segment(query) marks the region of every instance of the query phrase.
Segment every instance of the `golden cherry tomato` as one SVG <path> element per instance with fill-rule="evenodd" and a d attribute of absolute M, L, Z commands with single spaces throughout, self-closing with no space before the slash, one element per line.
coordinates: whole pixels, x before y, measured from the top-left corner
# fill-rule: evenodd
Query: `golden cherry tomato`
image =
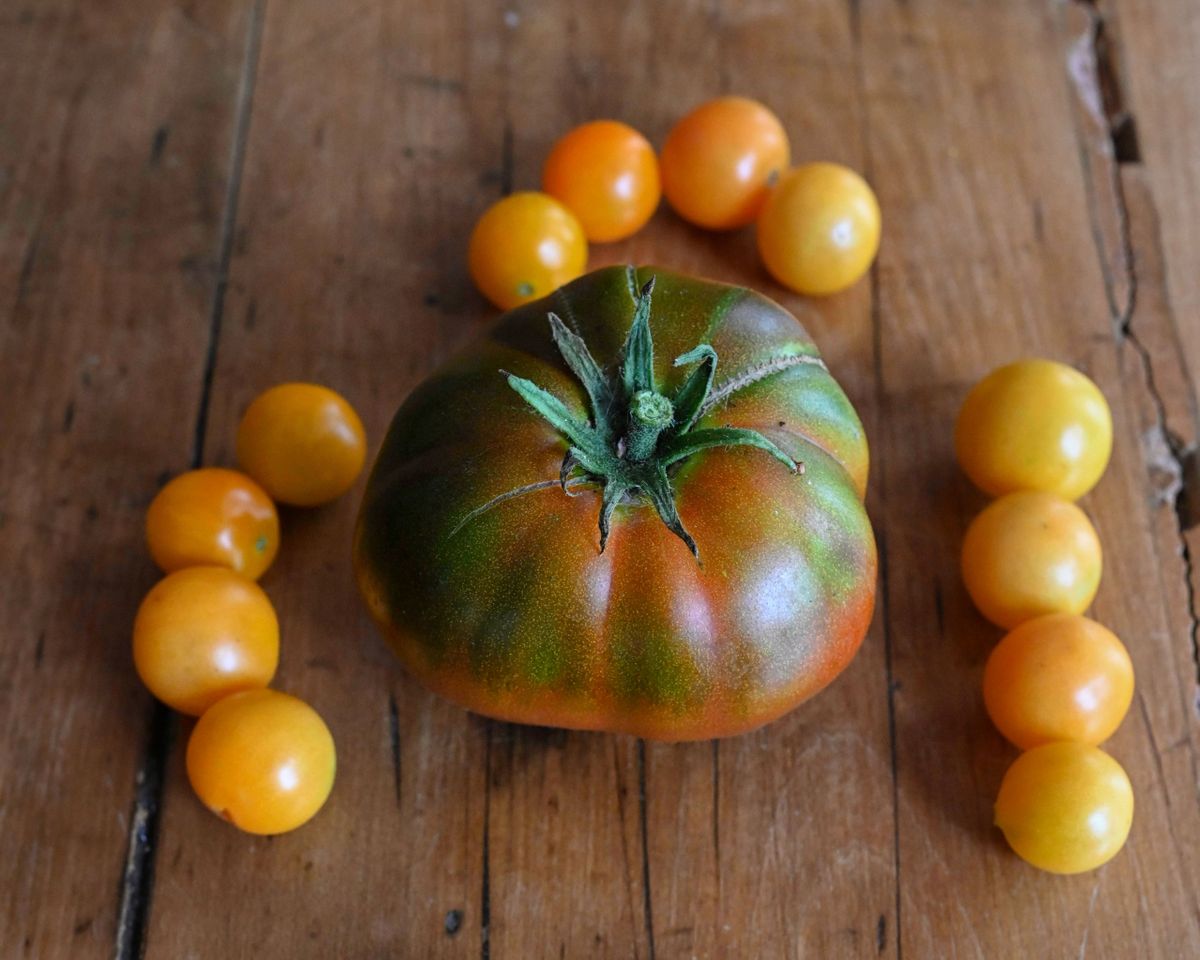
<path fill-rule="evenodd" d="M 476 224 L 470 239 L 468 255 L 470 273 L 479 290 L 495 305 L 506 310 L 545 296 L 583 273 L 587 260 L 587 244 L 580 221 L 562 203 L 543 193 L 521 192 L 503 198 L 487 210 Z"/>
<path fill-rule="evenodd" d="M 1024 491 L 1007 495 L 990 504 L 970 524 L 963 543 L 962 572 L 967 590 L 980 612 L 993 623 L 1010 629 L 1031 618 L 1050 613 L 1081 613 L 1088 608 L 1099 586 L 1102 564 L 1100 540 L 1086 515 L 1073 503 L 1041 491 Z"/>
<path fill-rule="evenodd" d="M 279 651 L 279 629 L 275 612 L 265 592 L 254 582 L 224 567 L 190 567 L 170 574 L 151 589 L 138 610 L 133 629 L 133 657 L 138 674 L 151 693 L 176 710 L 197 717 L 220 698 L 239 691 L 268 686 L 276 670 Z"/>
<path fill-rule="evenodd" d="M 258 579 L 272 563 L 279 546 L 279 522 L 275 506 L 264 490 L 249 477 L 236 471 L 220 468 L 202 468 L 179 475 L 166 484 L 153 500 L 147 512 L 146 529 L 148 547 L 156 564 L 166 572 L 199 565 L 226 566 L 251 579 Z"/>
<path fill-rule="evenodd" d="M 828 295 L 849 287 L 867 272 L 878 250 L 882 218 L 874 192 L 862 177 L 849 168 L 831 163 L 809 163 L 785 173 L 766 200 L 757 222 L 757 245 L 766 268 L 781 284 L 803 294 Z"/>
<path fill-rule="evenodd" d="M 1133 792 L 1129 779 L 1120 764 L 1095 746 L 1072 742 L 1057 742 L 1039 746 L 1021 755 L 1006 772 L 995 805 L 995 824 L 1002 830 L 1010 846 L 1023 859 L 1040 869 L 1059 874 L 1073 874 L 1095 869 L 1115 856 L 1124 844 L 1132 824 Z"/>
<path fill-rule="evenodd" d="M 984 672 L 983 691 L 987 712 L 1001 733 L 1022 750 L 1060 739 L 1096 745 L 1106 740 L 1119 726 L 1130 706 L 1134 687 L 1133 665 L 1124 646 L 1110 630 L 1083 616 L 1054 613 L 1026 621 L 1009 633 L 992 652 Z"/>
<path fill-rule="evenodd" d="M 653 215 L 661 197 L 658 162 L 652 147 L 643 135 L 626 124 L 610 120 L 598 120 L 575 127 L 554 145 L 544 165 L 542 183 L 543 191 L 561 202 L 577 216 L 588 241 L 607 242 L 623 239 L 637 232 Z"/>
<path fill-rule="evenodd" d="M 1101 391 L 1087 376 L 1064 364 L 1042 359 L 1028 359 L 1002 366 L 984 377 L 967 395 L 957 421 L 954 439 L 958 460 L 971 481 L 987 493 L 998 495 L 1021 489 L 1044 490 L 1074 501 L 1093 487 L 1105 471 L 1112 449 L 1112 421 L 1109 407 Z"/>
<path fill-rule="evenodd" d="M 280 692 L 267 689 L 236 693 L 217 702 L 199 719 L 188 742 L 186 763 L 189 779 L 199 799 L 211 810 L 248 833 L 272 835 L 287 832 L 305 823 L 319 811 L 332 789 L 336 766 L 335 746 L 330 731 L 318 713 L 304 701 Z"/>
<path fill-rule="evenodd" d="M 780 177 L 790 162 L 790 149 L 786 132 L 776 115 L 758 101 L 729 95 L 704 103 L 682 118 L 669 133 L 661 154 L 663 190 L 672 208 L 685 220 L 707 229 L 724 230 L 745 226 L 756 219 L 771 185 Z"/>
<path fill-rule="evenodd" d="M 258 396 L 246 410 L 237 432 L 237 456 L 240 466 L 277 501 L 297 506 L 314 506 L 329 502 L 349 490 L 363 468 L 366 452 L 365 434 L 359 416 L 343 397 L 326 387 L 308 383 L 285 383 L 269 389 Z"/>

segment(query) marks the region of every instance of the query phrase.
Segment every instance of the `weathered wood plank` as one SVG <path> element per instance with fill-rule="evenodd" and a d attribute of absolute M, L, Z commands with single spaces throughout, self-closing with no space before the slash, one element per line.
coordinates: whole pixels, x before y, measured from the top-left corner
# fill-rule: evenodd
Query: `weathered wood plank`
<path fill-rule="evenodd" d="M 253 330 L 234 318 L 227 323 L 214 395 L 214 440 L 222 422 L 232 424 L 239 402 L 222 397 L 220 384 L 286 366 L 336 382 L 339 376 L 368 386 L 379 425 L 407 384 L 388 379 L 386 342 L 405 345 L 395 351 L 412 380 L 433 359 L 412 357 L 424 330 L 384 330 L 354 354 L 345 314 L 354 312 L 356 325 L 381 323 L 374 317 L 395 302 L 414 302 L 424 292 L 454 313 L 484 313 L 476 295 L 462 293 L 462 240 L 476 212 L 498 189 L 534 185 L 544 148 L 566 127 L 591 115 L 620 114 L 660 136 L 678 113 L 678 98 L 688 95 L 689 77 L 703 80 L 704 64 L 695 65 L 693 41 L 712 33 L 708 13 L 648 31 L 643 9 L 609 7 L 581 13 L 564 8 L 527 19 L 504 17 L 500 7 L 482 14 L 468 50 L 458 49 L 450 39 L 399 44 L 382 14 L 359 16 L 363 23 L 330 22 L 311 10 L 268 17 L 243 207 L 247 249 L 235 259 L 228 316 L 239 317 L 238 302 L 252 315 Z M 568 955 L 648 955 L 653 904 L 686 903 L 697 924 L 688 871 L 643 863 L 641 816 L 674 817 L 679 809 L 672 799 L 683 779 L 696 775 L 712 784 L 711 754 L 706 750 L 677 774 L 648 757 L 643 812 L 640 755 L 633 741 L 496 726 L 489 743 L 487 876 L 488 946 L 497 955 L 537 955 L 560 941 Z M 878 820 L 864 843 L 861 813 L 875 800 L 887 802 L 890 786 L 882 663 L 877 636 L 872 657 L 862 662 L 858 700 L 874 724 L 866 740 L 848 732 L 854 710 L 836 710 L 832 698 L 822 719 L 797 724 L 787 738 L 810 753 L 803 778 L 775 761 L 770 743 L 734 743 L 723 776 L 730 802 L 721 815 L 733 849 L 774 835 L 775 851 L 766 872 L 756 871 L 757 887 L 745 891 L 748 865 L 730 853 L 725 910 L 733 920 L 753 901 L 751 920 L 795 916 L 794 897 L 814 886 L 798 878 L 797 866 L 820 865 L 813 873 L 828 879 L 831 861 L 846 887 L 832 887 L 829 908 L 779 926 L 774 942 L 781 953 L 812 931 L 825 931 L 806 939 L 814 944 L 856 938 L 873 951 L 893 900 L 891 819 Z M 185 904 L 198 894 L 239 901 L 246 892 L 227 881 L 230 862 L 245 841 L 238 837 L 198 863 L 188 851 L 161 868 L 152 949 L 197 933 L 178 932 Z M 762 282 L 747 236 L 717 241 L 696 234 L 664 214 L 660 223 L 625 247 L 598 251 L 598 258 L 687 259 L 694 244 L 708 253 L 690 266 L 727 279 Z M 421 283 L 392 282 L 356 310 L 355 286 L 332 289 L 322 258 L 363 249 L 369 264 L 359 266 L 363 282 L 380 282 L 371 270 L 373 230 L 391 229 L 390 243 L 443 260 Z M 361 220 L 372 210 L 345 197 L 330 244 L 296 242 L 298 227 L 327 219 L 333 198 L 297 188 L 332 167 L 379 185 L 379 208 L 394 209 L 388 198 L 401 189 L 412 206 L 400 231 L 385 222 L 364 230 Z M 364 135 L 362 114 L 332 115 L 350 103 L 388 104 L 386 82 L 405 75 L 420 92 L 409 94 L 395 114 L 396 125 L 416 125 L 415 137 Z M 315 116 L 292 116 L 269 91 L 286 88 L 297 103 L 312 100 L 296 92 L 306 78 L 348 74 L 353 79 L 322 96 Z M 834 307 L 828 323 L 831 331 L 841 316 L 859 318 L 841 350 L 869 343 L 865 288 Z M 348 950 L 380 942 L 378 930 L 334 922 L 320 926 L 320 942 Z M 363 753 L 363 778 L 377 787 L 355 787 L 356 803 L 373 810 L 391 785 L 376 753 Z M 747 26 L 739 40 L 739 24 L 722 25 L 734 45 L 750 46 L 776 34 L 777 21 L 750 10 L 739 15 Z M 817 130 L 838 129 L 845 151 L 857 149 L 857 119 L 832 121 L 813 107 L 792 117 Z M 870 762 L 867 773 L 875 791 L 847 805 L 861 790 L 834 782 L 865 755 Z M 440 29 L 453 38 L 454 15 L 408 22 L 410 38 Z M 570 103 L 533 113 L 510 103 L 510 85 L 525 100 L 552 103 L 555 91 L 566 91 Z M 428 925 L 413 925 L 407 947 L 433 949 L 445 936 Z M 438 707 L 410 688 L 405 697 L 421 704 L 411 715 L 397 714 L 400 731 Z M 370 53 L 395 59 L 391 70 L 363 67 L 338 73 L 329 64 L 362 63 Z M 302 339 L 285 336 L 296 315 L 326 314 Z M 836 53 L 813 70 L 851 102 L 854 90 L 835 84 Z M 848 23 L 843 10 L 827 13 L 826 31 L 848 43 Z M 756 75 L 765 97 L 776 83 L 806 79 L 791 72 L 769 82 L 771 64 L 763 64 Z M 684 920 L 664 925 L 663 955 L 681 954 L 687 945 L 671 937 Z M 267 580 L 277 593 L 306 599 L 280 569 Z M 285 679 L 288 648 L 328 642 L 319 636 L 294 637 L 285 615 Z M 479 910 L 466 909 L 458 943 L 478 937 Z M 421 871 L 410 855 L 415 839 L 406 832 L 394 840 L 411 873 Z M 294 288 L 294 273 L 319 273 L 307 300 Z M 560 33 L 574 40 L 549 60 L 547 36 Z M 315 849 L 332 834 L 274 841 Z M 378 683 L 379 663 L 366 663 L 356 687 Z M 438 768 L 468 784 L 475 774 L 450 767 L 446 758 L 436 758 Z M 405 150 L 419 151 L 422 136 L 430 157 L 424 172 Z M 734 944 L 750 927 L 734 922 L 722 936 Z M 812 57 L 819 61 L 827 35 L 819 31 L 812 36 Z M 658 892 L 646 903 L 645 876 L 658 874 Z M 820 813 L 841 810 L 836 831 L 828 829 Z M 272 165 L 275 180 L 258 182 L 259 162 Z M 415 744 L 417 762 L 404 762 L 405 780 L 429 745 Z M 829 771 L 822 760 L 842 753 L 845 765 Z M 321 144 L 338 143 L 337 156 L 322 160 Z M 178 827 L 173 813 L 167 817 L 171 837 L 191 832 Z M 346 702 L 346 724 L 366 721 Z M 865 882 L 859 871 L 865 851 L 873 882 Z M 659 97 L 638 99 L 651 82 L 661 89 Z M 193 817 L 194 804 L 181 800 L 179 817 Z M 277 249 L 287 243 L 291 260 L 279 264 Z M 451 783 L 443 797 L 459 796 L 463 783 Z M 784 58 L 787 45 L 777 39 L 776 67 Z M 822 797 L 816 813 L 807 805 L 810 792 Z M 463 863 L 480 855 L 475 849 L 457 852 Z M 303 68 L 287 69 L 289 59 L 303 55 Z M 228 933 L 204 931 L 217 944 Z M 264 307 L 270 300 L 284 298 L 288 306 Z M 588 878 L 583 884 L 563 883 L 562 877 Z M 282 223 L 261 225 L 273 211 Z M 281 901 L 297 894 L 290 888 L 277 893 Z M 355 853 L 350 848 L 336 858 L 342 864 Z M 450 160 L 451 175 L 433 168 Z M 338 355 L 322 358 L 331 340 Z M 862 897 L 846 896 L 846 889 L 864 889 Z M 349 512 L 328 527 L 348 524 Z M 356 902 L 367 895 L 367 887 L 355 891 Z M 425 184 L 419 196 L 410 178 Z M 445 856 L 431 858 L 444 870 Z M 451 715 L 440 722 L 462 724 Z M 262 353 L 240 359 L 255 347 Z"/>
<path fill-rule="evenodd" d="M 0 17 L 0 376 L 4 398 L 0 403 L 0 621 L 5 625 L 0 650 L 0 828 L 6 852 L 0 863 L 0 950 L 5 957 L 108 957 L 114 953 L 136 775 L 145 748 L 150 702 L 137 683 L 128 652 L 130 622 L 141 595 L 157 578 L 142 544 L 142 514 L 160 479 L 190 464 L 208 339 L 213 269 L 225 189 L 246 3 L 222 0 L 188 4 L 148 1 L 120 6 L 50 2 L 9 6 Z"/>
<path fill-rule="evenodd" d="M 369 3 L 354 10 L 307 1 L 267 6 L 207 431 L 206 462 L 230 463 L 237 415 L 257 390 L 285 378 L 319 379 L 346 392 L 377 443 L 397 401 L 489 312 L 465 279 L 464 242 L 476 213 L 504 190 L 534 186 L 546 147 L 575 121 L 618 115 L 660 140 L 682 109 L 724 89 L 761 96 L 784 116 L 799 159 L 834 158 L 868 170 L 885 206 L 885 243 L 873 282 L 819 303 L 785 295 L 760 271 L 749 232 L 720 238 L 689 229 L 665 211 L 634 240 L 593 250 L 593 262 L 657 262 L 763 288 L 801 314 L 864 416 L 876 455 L 871 504 L 886 568 L 880 613 L 860 657 L 831 690 L 768 730 L 732 741 L 673 746 L 488 723 L 436 700 L 403 675 L 363 615 L 345 562 L 357 493 L 317 513 L 287 512 L 279 566 L 265 578 L 285 631 L 280 685 L 309 699 L 330 719 L 342 756 L 332 804 L 302 832 L 268 841 L 240 836 L 201 809 L 187 789 L 179 737 L 169 767 L 147 956 L 434 956 L 832 956 L 1191 955 L 1200 951 L 1200 816 L 1196 800 L 1195 609 L 1174 501 L 1180 459 L 1164 437 L 1194 443 L 1196 324 L 1190 324 L 1188 191 L 1194 159 L 1168 122 L 1197 101 L 1155 85 L 1154 62 L 1189 62 L 1170 15 L 1129 0 L 1118 15 L 1146 169 L 1118 165 L 1104 108 L 1091 127 L 1076 58 L 1097 42 L 1088 6 L 951 2 L 538 5 Z M 5 781 L 0 826 L 19 852 L 0 871 L 8 901 L 0 943 L 39 957 L 110 952 L 132 777 L 144 740 L 145 707 L 124 652 L 129 616 L 152 575 L 138 540 L 156 472 L 182 469 L 191 453 L 212 296 L 223 280 L 217 253 L 248 15 L 245 3 L 101 13 L 54 6 L 0 24 L 0 145 L 17 160 L 0 166 L 0 303 L 13 305 L 0 332 L 0 376 L 30 402 L 0 409 L 0 555 L 10 573 L 0 706 Z M 983 661 L 998 635 L 972 612 L 956 573 L 961 529 L 983 502 L 952 465 L 949 430 L 967 384 L 999 361 L 1030 352 L 1060 357 L 1095 375 L 1115 406 L 1118 448 L 1108 477 L 1085 502 L 1106 543 L 1108 568 L 1095 613 L 1127 639 L 1138 672 L 1139 702 L 1110 747 L 1133 777 L 1139 805 L 1131 846 L 1108 868 L 1083 878 L 1053 879 L 1019 864 L 990 826 L 991 798 L 1013 753 L 988 726 L 977 691 Z"/>
<path fill-rule="evenodd" d="M 462 252 L 472 216 L 497 189 L 485 173 L 499 164 L 504 123 L 495 108 L 496 29 L 474 25 L 474 6 L 371 3 L 353 8 L 308 2 L 266 6 L 229 286 L 213 387 L 206 463 L 229 463 L 239 413 L 259 390 L 285 379 L 312 379 L 340 389 L 362 413 L 371 443 L 377 445 L 397 402 L 452 344 L 472 334 L 478 308 L 465 279 Z M 328 719 L 339 749 L 338 781 L 328 807 L 300 831 L 268 841 L 239 834 L 213 818 L 191 796 L 182 767 L 182 743 L 169 774 L 148 957 L 262 955 L 295 957 L 474 956 L 480 952 L 487 726 L 425 692 L 405 676 L 369 622 L 352 581 L 348 548 L 360 487 L 320 511 L 286 511 L 280 557 L 263 582 L 282 620 L 281 666 L 276 685 L 306 698 Z"/>
<path fill-rule="evenodd" d="M 1136 146 L 1155 197 L 1165 264 L 1166 290 L 1191 379 L 1193 397 L 1200 392 L 1200 283 L 1195 266 L 1195 251 L 1200 248 L 1200 96 L 1200 7 L 1186 0 L 1100 0 L 1096 5 L 1113 48 L 1114 79 L 1123 86 L 1122 106 L 1132 119 L 1128 129 L 1136 132 Z"/>
<path fill-rule="evenodd" d="M 795 713 L 757 733 L 713 744 L 647 746 L 647 802 L 650 886 L 657 957 L 741 956 L 751 946 L 758 957 L 894 955 L 896 948 L 894 832 L 884 627 L 881 615 L 852 666 L 833 686 Z M 654 31 L 654 73 L 640 81 L 660 94 L 637 105 L 638 121 L 659 142 L 682 111 L 719 91 L 759 97 L 778 112 L 790 134 L 796 162 L 829 159 L 864 168 L 863 120 L 855 61 L 853 11 L 843 2 L 805 5 L 801 31 L 792 5 L 757 2 L 709 7 L 685 18 L 672 8 L 669 23 Z M 871 284 L 866 281 L 841 296 L 819 301 L 797 297 L 771 281 L 758 262 L 751 230 L 721 237 L 688 228 L 665 211 L 643 236 L 598 252 L 596 259 L 654 261 L 764 290 L 802 318 L 864 419 L 870 436 L 876 433 L 875 359 L 871 319 Z M 627 78 L 602 76 L 596 97 L 564 124 L 615 110 L 634 97 Z M 604 62 L 602 38 L 577 59 Z"/>
<path fill-rule="evenodd" d="M 871 156 L 881 200 L 905 242 L 885 243 L 879 264 L 882 392 L 889 411 L 875 445 L 881 449 L 890 629 L 894 638 L 898 746 L 902 946 L 911 956 L 1191 955 L 1200 944 L 1195 898 L 1179 859 L 1197 828 L 1196 783 L 1163 771 L 1155 743 L 1175 742 L 1184 758 L 1193 748 L 1197 720 L 1184 695 L 1193 681 L 1179 666 L 1188 641 L 1168 605 L 1187 571 L 1155 538 L 1153 491 L 1141 442 L 1148 391 L 1142 362 L 1116 332 L 1103 270 L 1112 264 L 1110 238 L 1092 227 L 1120 221 L 1120 211 L 1088 208 L 1113 201 L 1079 159 L 1093 149 L 1076 124 L 1067 57 L 1086 26 L 1065 8 L 1028 3 L 978 8 L 928 0 L 922 3 L 864 8 L 863 52 Z M 1003 360 L 1031 354 L 1055 356 L 1089 371 L 1109 396 L 1117 421 L 1116 451 L 1108 476 L 1084 502 L 1100 530 L 1109 562 L 1095 613 L 1126 639 L 1135 662 L 1143 711 L 1134 711 L 1109 746 L 1134 781 L 1139 808 L 1130 845 L 1110 866 L 1079 878 L 1053 878 L 1023 866 L 990 827 L 992 797 L 1014 753 L 988 725 L 978 692 L 982 664 L 999 634 L 973 613 L 958 580 L 957 553 L 963 527 L 984 501 L 955 470 L 951 450 L 951 426 L 967 384 Z"/>
<path fill-rule="evenodd" d="M 1147 252 L 1146 262 L 1134 265 L 1141 297 L 1152 296 L 1154 324 L 1139 316 L 1134 338 L 1152 369 L 1156 429 L 1148 432 L 1150 459 L 1157 465 L 1164 503 L 1174 502 L 1176 533 L 1172 534 L 1169 521 L 1161 525 L 1163 540 L 1183 552 L 1189 571 L 1183 627 L 1192 635 L 1192 656 L 1200 663 L 1200 454 L 1196 451 L 1200 433 L 1200 288 L 1193 255 L 1200 240 L 1200 96 L 1200 8 L 1183 0 L 1149 3 L 1139 0 L 1104 0 L 1093 15 L 1106 38 L 1109 51 L 1109 73 L 1121 91 L 1118 120 L 1133 134 L 1127 140 L 1135 150 L 1136 172 L 1127 166 L 1124 187 L 1133 228 L 1141 232 L 1139 249 Z"/>

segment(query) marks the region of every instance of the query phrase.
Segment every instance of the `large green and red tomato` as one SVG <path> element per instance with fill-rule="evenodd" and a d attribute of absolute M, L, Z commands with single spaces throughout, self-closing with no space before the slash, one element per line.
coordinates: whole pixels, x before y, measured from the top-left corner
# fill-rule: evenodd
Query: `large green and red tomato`
<path fill-rule="evenodd" d="M 860 420 L 798 321 L 787 311 L 752 291 L 655 270 L 614 267 L 597 271 L 501 317 L 488 333 L 415 390 L 394 418 L 367 487 L 355 541 L 356 572 L 368 606 L 408 668 L 430 688 L 476 712 L 516 722 L 627 732 L 662 739 L 695 739 L 742 733 L 781 715 L 828 684 L 851 661 L 871 620 L 877 555 L 863 501 L 869 456 Z M 631 463 L 629 352 L 647 363 L 638 392 L 674 401 L 674 418 L 640 461 Z M 650 312 L 645 344 L 626 345 L 642 296 Z M 572 424 L 572 443 L 530 404 L 554 405 Z M 580 337 L 595 359 L 591 391 L 577 377 Z M 598 521 L 607 501 L 613 516 L 603 550 Z M 574 443 L 584 463 L 564 459 Z M 566 363 L 555 339 L 578 361 Z"/>

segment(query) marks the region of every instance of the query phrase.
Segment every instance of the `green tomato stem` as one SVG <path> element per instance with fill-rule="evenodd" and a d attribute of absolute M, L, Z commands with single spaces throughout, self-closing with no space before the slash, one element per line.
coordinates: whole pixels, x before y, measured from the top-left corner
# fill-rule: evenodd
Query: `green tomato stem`
<path fill-rule="evenodd" d="M 669 398 L 650 390 L 636 392 L 629 405 L 629 431 L 626 438 L 626 456 L 630 461 L 639 462 L 649 459 L 654 453 L 660 434 L 674 423 L 674 410 Z"/>

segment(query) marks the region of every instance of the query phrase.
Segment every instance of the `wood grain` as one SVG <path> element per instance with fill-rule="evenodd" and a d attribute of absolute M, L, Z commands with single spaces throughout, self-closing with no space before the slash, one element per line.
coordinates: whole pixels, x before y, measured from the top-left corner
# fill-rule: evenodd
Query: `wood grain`
<path fill-rule="evenodd" d="M 1121 105 L 1129 117 L 1129 126 L 1136 134 L 1136 148 L 1155 198 L 1165 265 L 1165 288 L 1191 379 L 1193 396 L 1200 392 L 1200 303 L 1200 280 L 1194 267 L 1194 251 L 1200 248 L 1200 104 L 1193 92 L 1200 87 L 1200 8 L 1186 0 L 1103 0 L 1097 5 L 1112 51 L 1115 77 L 1125 93 Z"/>
<path fill-rule="evenodd" d="M 1193 680 L 1179 665 L 1191 650 L 1166 604 L 1161 579 L 1179 585 L 1187 572 L 1154 539 L 1138 413 L 1148 400 L 1146 370 L 1121 333 L 1103 276 L 1112 247 L 1092 225 L 1116 221 L 1117 212 L 1089 208 L 1113 201 L 1081 162 L 1095 147 L 1074 125 L 1074 84 L 1067 60 L 1090 27 L 1067 11 L 1026 4 L 967 11 L 949 2 L 864 10 L 863 46 L 874 176 L 883 207 L 906 225 L 906 245 L 885 245 L 879 264 L 883 388 L 891 413 L 875 443 L 883 463 L 883 524 L 887 532 L 888 613 L 894 636 L 899 774 L 901 929 L 905 953 L 931 956 L 952 943 L 955 955 L 1190 955 L 1200 939 L 1194 895 L 1179 866 L 1164 868 L 1197 825 L 1194 782 L 1178 800 L 1153 744 L 1171 742 L 1186 755 L 1192 751 L 1197 717 L 1186 694 Z M 1132 715 L 1109 745 L 1134 780 L 1139 815 L 1125 854 L 1100 871 L 1076 878 L 1052 878 L 1027 869 L 1007 852 L 990 826 L 991 800 L 1012 753 L 985 721 L 978 694 L 980 668 L 998 634 L 970 609 L 957 578 L 956 549 L 965 522 L 983 504 L 951 464 L 950 425 L 966 384 L 999 362 L 1029 353 L 1058 357 L 1090 372 L 1113 402 L 1118 432 L 1113 462 L 1103 483 L 1084 501 L 1106 545 L 1108 564 L 1095 614 L 1129 641 L 1144 710 Z"/>
<path fill-rule="evenodd" d="M 497 190 L 480 176 L 499 161 L 503 122 L 488 105 L 489 91 L 467 96 L 465 75 L 478 74 L 481 89 L 494 70 L 495 29 L 462 29 L 468 6 L 422 13 L 387 2 L 344 8 L 315 1 L 266 6 L 229 279 L 213 386 L 206 463 L 231 463 L 237 419 L 257 392 L 283 379 L 314 380 L 340 389 L 363 415 L 369 437 L 377 444 L 398 399 L 477 322 L 459 256 L 473 211 Z M 169 772 L 148 956 L 424 957 L 476 955 L 481 944 L 487 725 L 426 693 L 404 675 L 367 619 L 350 575 L 350 536 L 360 489 L 323 510 L 285 512 L 280 557 L 263 581 L 281 620 L 281 664 L 276 685 L 311 702 L 329 722 L 339 749 L 338 779 L 331 802 L 315 821 L 292 835 L 256 840 L 226 829 L 192 798 L 182 767 L 182 742 Z"/>
<path fill-rule="evenodd" d="M 1200 956 L 1196 570 L 1200 528 L 1189 531 L 1185 463 L 1197 438 L 1196 209 L 1200 86 L 1192 82 L 1200 20 L 1185 0 L 970 4 L 954 0 L 821 0 L 366 3 L 138 0 L 118 10 L 47 1 L 0 16 L 0 372 L 22 403 L 0 403 L 0 558 L 10 579 L 0 595 L 0 826 L 11 854 L 0 865 L 2 955 L 155 957 L 525 958 Z M 238 835 L 193 799 L 181 765 L 188 724 L 156 722 L 129 669 L 127 624 L 154 575 L 141 549 L 141 515 L 160 478 L 192 460 L 231 465 L 236 420 L 257 391 L 285 379 L 313 379 L 340 389 L 362 413 L 374 445 L 402 396 L 492 314 L 465 277 L 465 239 L 477 213 L 504 192 L 536 187 L 546 149 L 575 122 L 619 116 L 659 143 L 683 110 L 722 91 L 758 96 L 781 113 L 797 160 L 834 159 L 866 171 L 883 204 L 885 241 L 872 276 L 841 296 L 811 301 L 779 289 L 759 267 L 751 231 L 716 236 L 687 227 L 665 209 L 634 239 L 593 249 L 590 263 L 658 263 L 760 288 L 800 315 L 862 415 L 873 444 L 872 511 L 883 561 L 877 619 L 856 661 L 827 692 L 765 730 L 728 741 L 675 745 L 491 723 L 437 700 L 404 675 L 362 611 L 347 562 L 358 491 L 319 511 L 285 511 L 281 557 L 263 581 L 283 624 L 280 687 L 305 697 L 329 720 L 339 747 L 339 779 L 329 806 L 305 829 L 272 840 Z M 1000 635 L 973 612 L 956 570 L 962 529 L 986 501 L 956 471 L 950 445 L 953 418 L 969 383 L 1000 362 L 1035 353 L 1084 368 L 1109 395 L 1116 421 L 1115 457 L 1103 482 L 1083 502 L 1104 540 L 1107 568 L 1094 614 L 1126 639 L 1139 678 L 1135 708 L 1109 746 L 1133 779 L 1138 805 L 1129 847 L 1107 867 L 1079 878 L 1052 878 L 1020 864 L 991 825 L 991 800 L 1014 753 L 988 725 L 978 690 L 984 659 Z M 155 783 L 134 784 L 139 767 L 163 774 L 162 816 L 118 925 L 131 813 L 155 807 Z"/>
<path fill-rule="evenodd" d="M 851 668 L 831 688 L 784 719 L 757 733 L 709 745 L 646 745 L 649 873 L 656 957 L 739 957 L 752 943 L 755 957 L 892 955 L 896 950 L 894 824 L 891 814 L 893 788 L 884 625 L 879 618 Z M 660 103 L 635 121 L 659 143 L 683 109 L 702 96 L 735 91 L 760 98 L 777 110 L 791 136 L 796 161 L 833 159 L 861 169 L 864 165 L 863 112 L 855 60 L 855 21 L 846 3 L 806 4 L 803 53 L 798 52 L 793 10 L 777 3 L 747 3 L 706 9 L 707 22 L 674 16 L 670 27 L 656 31 L 655 64 Z M 762 289 L 801 317 L 874 435 L 878 416 L 870 283 L 821 302 L 805 300 L 774 284 L 759 265 L 751 232 L 719 237 L 688 228 L 665 212 L 645 233 L 626 244 L 597 251 L 594 259 L 656 261 Z M 613 102 L 588 103 L 584 116 L 618 109 L 623 77 L 597 84 L 599 90 L 616 89 Z M 600 63 L 605 45 L 601 35 L 590 58 Z"/>
<path fill-rule="evenodd" d="M 1179 627 L 1191 633 L 1193 658 L 1200 662 L 1200 458 L 1197 447 L 1200 436 L 1200 285 L 1191 256 L 1200 240 L 1200 101 L 1189 94 L 1200 85 L 1200 8 L 1183 0 L 1149 3 L 1139 0 L 1098 3 L 1095 18 L 1107 39 L 1111 73 L 1120 86 L 1122 119 L 1134 134 L 1136 170 L 1126 166 L 1123 184 L 1137 249 L 1144 259 L 1133 266 L 1140 290 L 1152 297 L 1154 325 L 1140 320 L 1133 337 L 1154 372 L 1154 419 L 1150 457 L 1154 462 L 1160 502 L 1174 507 L 1175 516 L 1160 520 L 1162 542 L 1183 553 L 1189 573 Z"/>
<path fill-rule="evenodd" d="M 157 578 L 142 545 L 142 513 L 162 478 L 189 465 L 209 334 L 213 255 L 217 248 L 245 7 L 239 2 L 147 2 L 121 7 L 50 2 L 8 7 L 0 17 L 0 414 L 0 624 L 0 836 L 0 953 L 6 957 L 110 957 L 119 941 L 127 943 L 137 916 L 118 921 L 129 835 L 154 828 L 138 818 L 133 791 L 147 739 L 150 700 L 136 683 L 128 650 L 131 620 L 141 595 Z"/>

